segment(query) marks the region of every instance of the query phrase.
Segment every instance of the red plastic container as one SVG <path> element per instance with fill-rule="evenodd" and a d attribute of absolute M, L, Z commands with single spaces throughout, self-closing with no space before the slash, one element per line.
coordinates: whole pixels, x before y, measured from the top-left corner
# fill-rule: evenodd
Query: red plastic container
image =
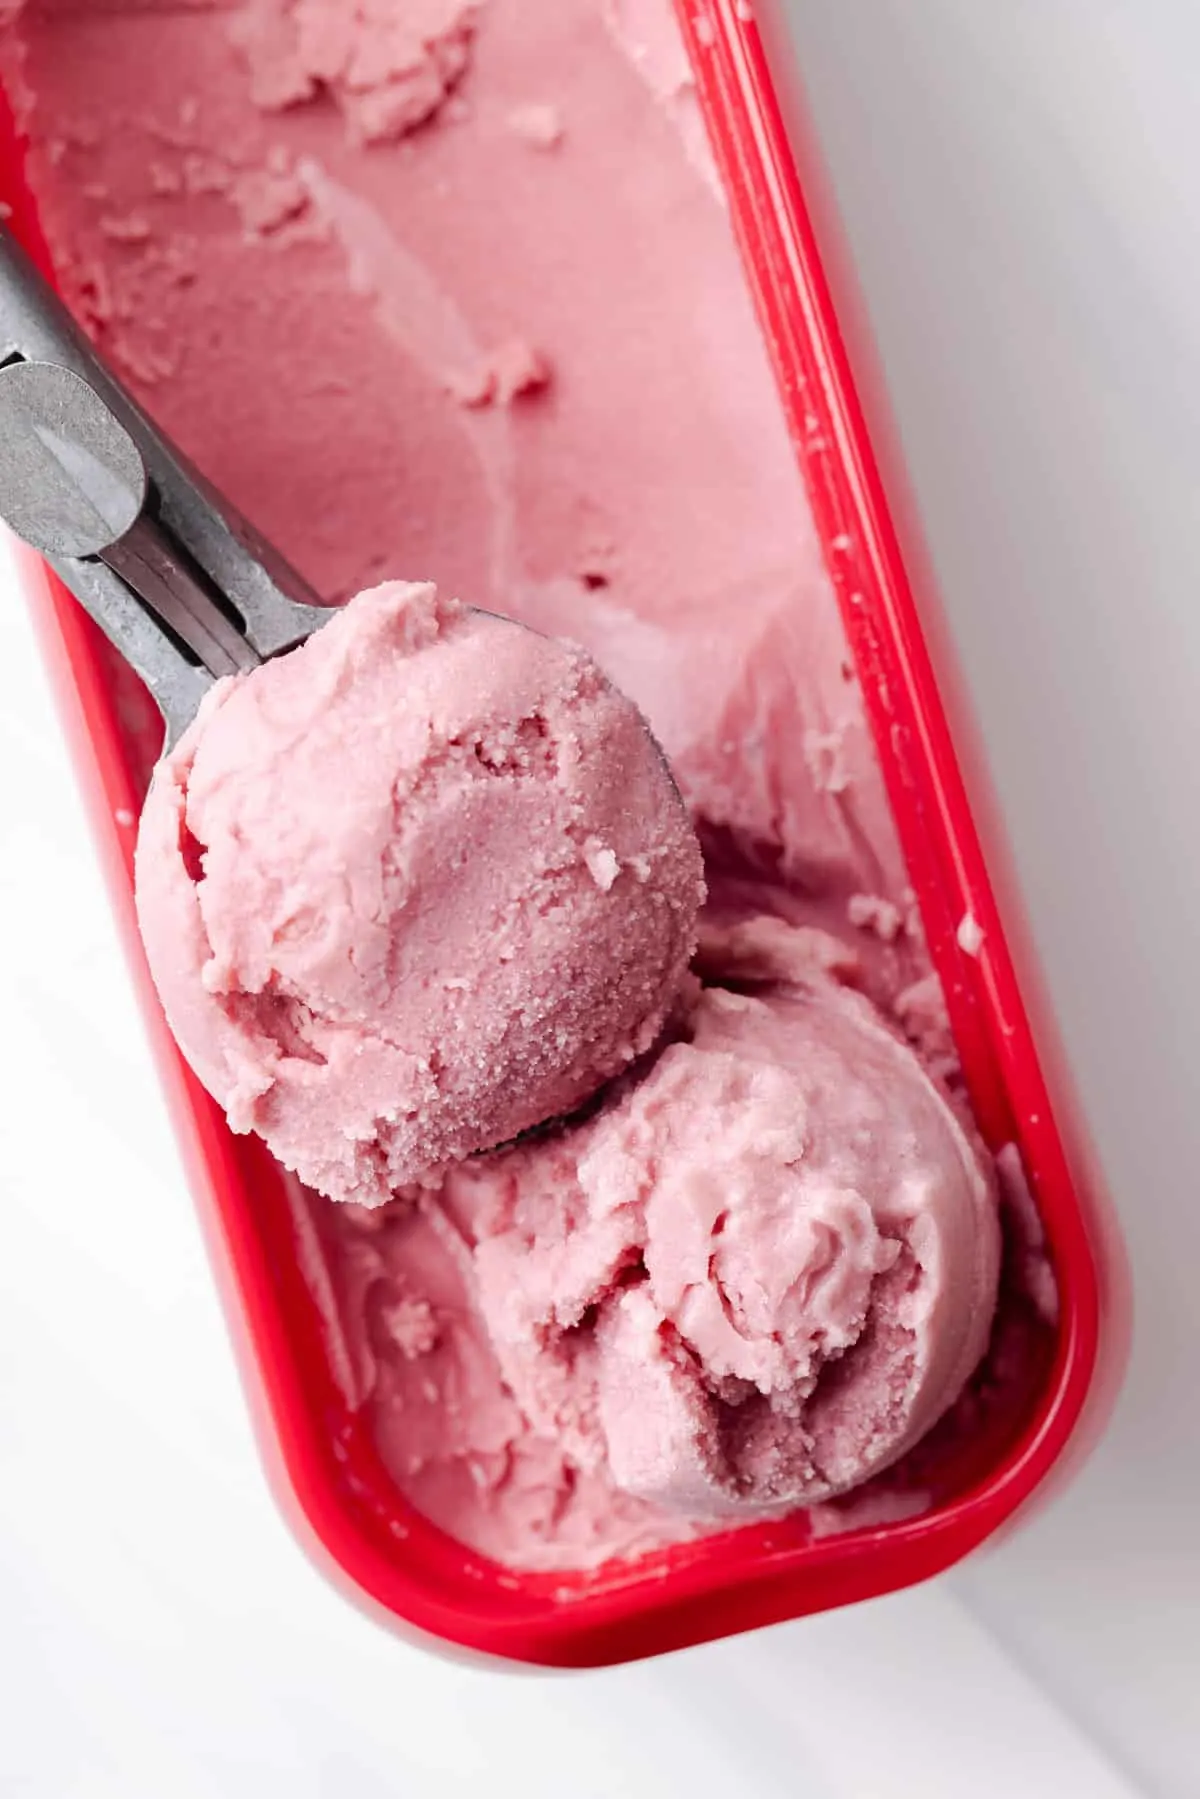
<path fill-rule="evenodd" d="M 629 1660 L 880 1594 L 935 1574 L 988 1538 L 1031 1498 L 1075 1438 L 1096 1371 L 1102 1313 L 1097 1220 L 1074 1187 L 986 871 L 941 700 L 863 422 L 787 134 L 756 25 L 744 0 L 682 0 L 679 9 L 739 240 L 849 634 L 935 964 L 943 981 L 977 1117 L 991 1144 L 1017 1143 L 1041 1214 L 1061 1296 L 1057 1339 L 1020 1416 L 961 1462 L 951 1491 L 922 1517 L 813 1539 L 803 1517 L 690 1544 L 595 1577 L 512 1576 L 464 1549 L 406 1508 L 379 1462 L 365 1428 L 339 1392 L 306 1268 L 310 1254 L 288 1179 L 256 1140 L 235 1137 L 180 1060 L 154 1000 L 135 935 L 131 901 L 133 823 L 139 803 L 135 730 L 112 682 L 112 654 L 74 601 L 31 558 L 28 579 L 94 815 L 198 1202 L 205 1218 L 267 1456 L 286 1510 L 316 1556 L 353 1596 L 394 1624 L 449 1646 L 523 1662 L 582 1667 Z M 34 212 L 21 183 L 21 148 L 7 119 L 0 134 L 0 172 L 16 229 L 36 255 L 40 248 Z M 955 933 L 966 913 L 983 928 L 982 953 L 965 955 Z"/>

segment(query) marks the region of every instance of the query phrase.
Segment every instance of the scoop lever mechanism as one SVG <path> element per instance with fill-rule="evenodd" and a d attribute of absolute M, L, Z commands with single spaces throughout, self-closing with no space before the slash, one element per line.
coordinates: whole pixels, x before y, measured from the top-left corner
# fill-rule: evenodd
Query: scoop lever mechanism
<path fill-rule="evenodd" d="M 216 492 L 152 423 L 106 367 L 61 302 L 8 231 L 0 229 L 0 519 L 44 557 L 150 689 L 165 719 L 167 748 L 187 725 L 214 680 L 243 671 L 301 642 L 331 616 L 301 576 Z"/>

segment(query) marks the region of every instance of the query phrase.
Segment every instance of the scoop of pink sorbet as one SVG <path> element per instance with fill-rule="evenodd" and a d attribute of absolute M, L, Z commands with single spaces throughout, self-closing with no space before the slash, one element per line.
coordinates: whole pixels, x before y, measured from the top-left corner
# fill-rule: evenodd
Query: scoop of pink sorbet
<path fill-rule="evenodd" d="M 450 1191 L 472 1234 L 481 1308 L 507 1382 L 534 1427 L 560 1441 L 580 1469 L 602 1468 L 621 1491 L 694 1518 L 770 1514 L 827 1498 L 865 1480 L 900 1457 L 948 1408 L 982 1356 L 995 1308 L 1000 1248 L 995 1193 L 984 1157 L 945 1094 L 867 1000 L 822 971 L 815 957 L 810 979 L 748 992 L 711 987 L 700 996 L 685 1038 L 664 1048 L 652 1070 L 589 1123 L 551 1142 L 533 1142 L 454 1177 Z"/>
<path fill-rule="evenodd" d="M 239 1131 L 258 1130 L 282 1162 L 327 1196 L 371 1206 L 454 1161 L 576 1107 L 656 1039 L 675 997 L 693 946 L 703 885 L 698 847 L 662 757 L 638 712 L 581 651 L 440 597 L 433 587 L 390 583 L 359 595 L 300 649 L 214 687 L 187 733 L 157 768 L 141 821 L 136 864 L 138 917 L 152 973 L 183 1053 Z"/>

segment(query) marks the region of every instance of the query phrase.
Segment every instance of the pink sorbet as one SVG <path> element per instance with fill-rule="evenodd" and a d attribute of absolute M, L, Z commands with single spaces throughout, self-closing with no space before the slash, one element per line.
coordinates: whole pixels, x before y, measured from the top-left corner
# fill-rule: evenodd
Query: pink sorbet
<path fill-rule="evenodd" d="M 883 1488 L 904 1453 L 959 1401 L 987 1343 L 997 1297 L 1001 1221 L 989 1162 L 953 1103 L 869 999 L 845 983 L 861 973 L 839 943 L 767 919 L 745 921 L 722 982 L 719 936 L 705 946 L 706 976 L 653 1062 L 619 1081 L 593 1116 L 457 1167 L 437 1189 L 375 1211 L 297 1205 L 302 1230 L 330 1248 L 329 1329 L 352 1403 L 367 1415 L 385 1462 L 408 1499 L 463 1542 L 515 1569 L 579 1569 L 806 1505 L 817 1529 L 842 1528 L 830 1500 L 865 1481 L 868 1507 L 923 1510 L 923 1486 Z"/>
<path fill-rule="evenodd" d="M 137 848 L 137 911 L 152 972 L 183 1053 L 239 1131 L 258 1130 L 283 1163 L 328 1197 L 372 1206 L 455 1161 L 577 1107 L 658 1037 L 688 965 L 703 888 L 699 849 L 662 756 L 639 713 L 580 651 L 437 595 L 434 587 L 390 583 L 359 595 L 299 650 L 218 685 L 154 776 Z"/>
<path fill-rule="evenodd" d="M 995 1304 L 1000 1250 L 994 1186 L 980 1148 L 909 1049 L 865 997 L 842 986 L 815 965 L 809 979 L 752 992 L 705 989 L 681 1038 L 585 1128 L 516 1149 L 452 1180 L 452 1207 L 470 1185 L 479 1304 L 508 1386 L 536 1427 L 560 1440 L 579 1467 L 605 1467 L 621 1491 L 692 1518 L 774 1513 L 833 1496 L 893 1463 L 952 1403 L 983 1353 Z"/>

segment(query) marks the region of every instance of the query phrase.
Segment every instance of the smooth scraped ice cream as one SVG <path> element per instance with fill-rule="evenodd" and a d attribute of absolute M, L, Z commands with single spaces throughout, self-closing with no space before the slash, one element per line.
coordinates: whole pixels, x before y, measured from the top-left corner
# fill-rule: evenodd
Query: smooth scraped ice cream
<path fill-rule="evenodd" d="M 372 1209 L 294 1194 L 296 1228 L 344 1393 L 407 1501 L 465 1544 L 519 1570 L 581 1570 L 803 1506 L 778 1529 L 821 1531 L 908 1515 L 962 1489 L 1026 1402 L 1052 1349 L 1053 1282 L 1017 1208 L 965 1120 L 957 1062 L 863 713 L 862 697 L 748 296 L 669 0 L 241 0 L 184 6 L 25 0 L 2 49 L 48 239 L 68 299 L 149 411 L 331 601 L 400 574 L 582 645 L 641 709 L 667 754 L 703 845 L 708 892 L 698 958 L 661 1035 L 578 1115 L 459 1165 L 439 1183 Z M 643 850 L 613 835 L 576 891 L 598 908 L 607 875 Z M 277 1037 L 277 1095 L 315 1080 Z M 204 806 L 258 804 L 235 781 Z M 147 716 L 144 695 L 125 684 L 131 731 Z"/>
<path fill-rule="evenodd" d="M 703 889 L 699 846 L 659 750 L 639 713 L 580 651 L 437 595 L 434 587 L 390 583 L 361 594 L 298 650 L 217 685 L 152 780 L 137 843 L 137 905 L 144 945 L 170 1023 L 189 1061 L 239 1130 L 257 1129 L 287 1167 L 329 1198 L 373 1206 L 474 1151 L 493 1147 L 578 1106 L 657 1038 L 688 966 Z"/>

